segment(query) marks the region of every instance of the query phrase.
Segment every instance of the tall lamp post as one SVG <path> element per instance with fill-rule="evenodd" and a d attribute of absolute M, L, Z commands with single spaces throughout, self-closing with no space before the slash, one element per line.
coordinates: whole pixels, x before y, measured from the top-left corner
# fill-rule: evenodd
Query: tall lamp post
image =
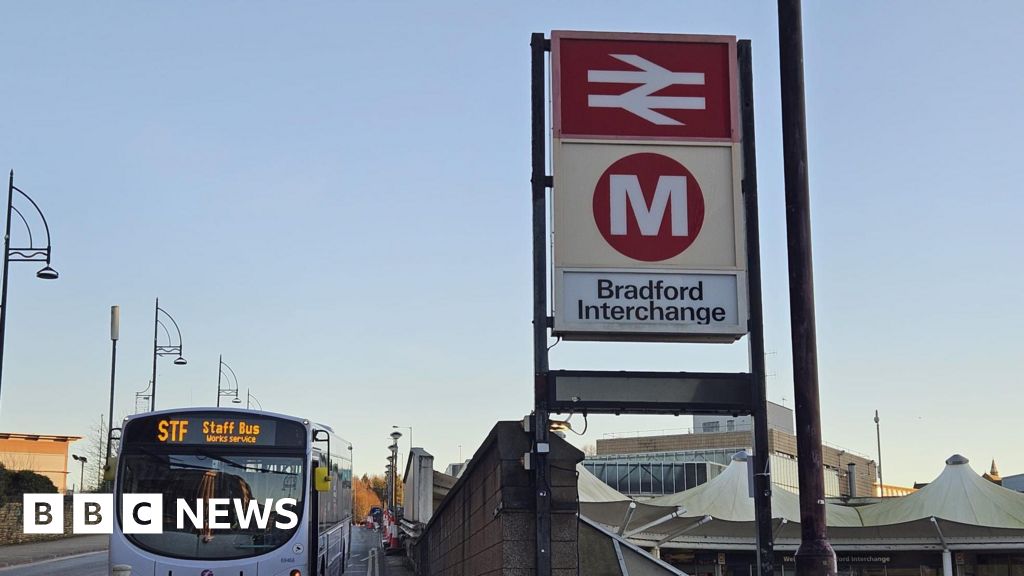
<path fill-rule="evenodd" d="M 78 491 L 80 492 L 84 492 L 84 466 L 88 460 L 85 456 L 72 455 L 72 458 L 76 461 L 80 462 L 80 479 Z"/>
<path fill-rule="evenodd" d="M 239 387 L 237 377 L 229 365 L 223 362 L 222 355 L 219 358 L 219 366 L 217 388 L 217 395 L 216 406 L 220 408 L 221 402 L 223 396 L 233 397 L 231 402 L 236 404 L 240 403 L 239 392 Z M 222 376 L 226 380 L 228 375 L 224 371 L 225 367 L 234 382 L 234 388 L 226 387 L 222 387 Z M 226 384 L 230 385 L 230 381 Z"/>
<path fill-rule="evenodd" d="M 3 263 L 3 278 L 0 290 L 0 382 L 2 382 L 2 375 L 7 307 L 8 283 L 10 262 L 45 262 L 45 266 L 36 273 L 37 278 L 51 280 L 58 278 L 58 273 L 50 267 L 51 247 L 49 228 L 46 220 L 41 210 L 34 200 L 21 190 L 14 186 L 14 173 L 12 169 L 9 180 L 9 189 L 4 240 Z M 46 236 L 46 245 L 37 247 L 34 241 L 28 221 L 19 209 L 14 206 L 14 191 L 28 201 L 35 210 L 42 222 Z M 24 225 L 28 235 L 29 246 L 11 248 L 10 241 L 12 213 L 17 214 Z"/>
<path fill-rule="evenodd" d="M 413 446 L 413 426 L 401 426 L 393 425 L 392 428 L 396 430 L 399 429 L 405 429 L 409 430 L 409 448 L 408 453 L 411 454 L 411 450 Z M 397 438 L 396 441 L 397 444 Z"/>
<path fill-rule="evenodd" d="M 142 411 L 145 411 L 145 407 L 148 405 L 150 398 L 150 389 L 153 383 L 150 381 L 145 389 L 135 392 L 135 398 L 134 413 L 137 414 Z M 140 400 L 142 403 L 142 409 L 140 409 Z"/>
<path fill-rule="evenodd" d="M 247 392 L 246 409 L 250 409 L 250 405 L 254 404 L 258 406 L 259 410 L 263 411 L 264 409 L 256 396 L 251 394 L 251 393 L 247 387 Z"/>
<path fill-rule="evenodd" d="M 355 520 L 356 506 L 355 508 L 356 503 L 354 483 L 355 482 L 354 455 L 353 447 L 351 444 L 347 446 L 349 453 L 350 471 L 349 484 L 351 500 L 351 507 L 352 519 Z"/>
<path fill-rule="evenodd" d="M 879 497 L 884 497 L 884 486 L 882 476 L 882 460 L 881 455 L 880 432 L 880 421 L 878 411 L 876 409 L 874 417 L 874 422 L 876 425 L 876 433 L 878 456 L 877 471 L 879 487 Z"/>
<path fill-rule="evenodd" d="M 159 305 L 159 300 L 157 297 L 155 307 L 154 338 L 153 356 L 152 389 L 150 395 L 151 407 L 151 411 L 155 411 L 155 403 L 157 380 L 157 358 L 160 356 L 167 356 L 178 355 L 173 362 L 176 365 L 184 365 L 188 362 L 182 357 L 182 341 L 180 329 L 174 319 L 164 310 Z M 173 340 L 166 326 L 161 320 L 161 313 L 165 318 L 169 319 L 176 330 L 177 336 L 177 345 L 173 344 Z M 158 340 L 159 328 L 163 328 L 167 337 L 168 345 L 159 345 Z"/>
<path fill-rule="evenodd" d="M 393 464 L 394 460 L 392 456 L 387 456 L 388 463 L 386 467 L 385 500 L 384 505 L 388 510 L 392 510 L 392 495 L 391 482 L 393 475 L 394 464 Z"/>
<path fill-rule="evenodd" d="M 402 434 L 395 429 L 390 435 L 394 442 L 388 447 L 391 451 L 391 455 L 393 467 L 392 472 L 392 508 L 397 515 L 397 463 L 398 441 Z"/>
<path fill-rule="evenodd" d="M 109 463 L 111 450 L 112 427 L 114 404 L 115 378 L 116 358 L 116 346 L 119 336 L 119 306 L 115 305 L 111 307 L 111 313 L 110 336 L 112 343 L 111 375 L 110 382 L 110 392 L 108 418 L 106 455 L 105 462 Z"/>

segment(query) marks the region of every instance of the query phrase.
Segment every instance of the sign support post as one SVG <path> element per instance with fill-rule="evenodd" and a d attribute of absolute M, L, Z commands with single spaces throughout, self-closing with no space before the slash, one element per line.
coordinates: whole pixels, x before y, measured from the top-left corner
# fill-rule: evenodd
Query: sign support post
<path fill-rule="evenodd" d="M 778 0 L 781 98 L 787 228 L 795 413 L 797 432 L 798 472 L 801 515 L 801 544 L 796 553 L 796 572 L 802 576 L 831 576 L 837 573 L 836 557 L 827 537 L 820 423 L 820 408 L 817 361 L 810 218 L 806 122 L 803 65 L 801 0 Z"/>
<path fill-rule="evenodd" d="M 758 212 L 751 44 L 749 40 L 739 40 L 737 47 L 739 65 L 740 103 L 743 155 L 743 189 L 746 225 L 746 241 L 748 263 L 749 319 L 749 349 L 752 380 L 752 403 L 754 419 L 754 453 L 751 459 L 753 469 L 753 497 L 757 530 L 756 541 L 758 572 L 759 576 L 772 576 L 774 572 L 774 547 L 771 523 L 771 480 L 769 463 L 765 357 Z"/>
<path fill-rule="evenodd" d="M 549 179 L 546 173 L 545 152 L 545 59 L 550 43 L 542 33 L 534 33 L 531 38 L 532 178 L 532 221 L 533 225 L 534 369 L 535 400 L 533 422 L 533 472 L 536 508 L 535 513 L 536 535 L 536 576 L 551 576 L 552 565 L 551 548 L 551 498 L 549 485 L 547 380 L 548 364 L 547 336 L 548 330 L 547 297 L 546 198 Z"/>

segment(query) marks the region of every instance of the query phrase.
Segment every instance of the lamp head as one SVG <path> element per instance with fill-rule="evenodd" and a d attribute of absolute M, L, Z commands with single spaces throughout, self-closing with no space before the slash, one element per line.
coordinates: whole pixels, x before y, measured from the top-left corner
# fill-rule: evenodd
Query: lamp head
<path fill-rule="evenodd" d="M 180 356 L 174 360 L 172 364 L 179 365 L 185 365 L 187 364 L 187 360 L 185 359 L 181 356 Z"/>
<path fill-rule="evenodd" d="M 390 434 L 390 437 L 396 441 L 402 436 L 401 432 L 400 432 L 396 430 Z"/>
<path fill-rule="evenodd" d="M 48 265 L 43 268 L 37 272 L 36 276 L 41 279 L 49 280 L 53 280 L 58 278 L 59 276 L 58 272 Z"/>
<path fill-rule="evenodd" d="M 231 402 L 236 404 L 240 404 L 241 402 L 240 398 L 236 395 L 232 400 Z"/>

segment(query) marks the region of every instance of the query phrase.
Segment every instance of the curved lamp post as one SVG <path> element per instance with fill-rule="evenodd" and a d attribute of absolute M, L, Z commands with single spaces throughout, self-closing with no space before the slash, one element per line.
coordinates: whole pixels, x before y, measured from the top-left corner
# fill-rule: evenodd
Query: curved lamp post
<path fill-rule="evenodd" d="M 39 279 L 52 280 L 58 278 L 58 274 L 50 265 L 51 250 L 50 235 L 48 224 L 41 210 L 34 200 L 13 184 L 14 173 L 12 169 L 10 174 L 3 257 L 3 278 L 0 290 L 0 381 L 2 381 L 2 374 L 7 306 L 9 262 L 45 262 L 44 266 L 35 274 Z M 45 247 L 36 246 L 28 221 L 19 209 L 14 206 L 14 192 L 18 192 L 22 197 L 30 203 L 42 222 L 46 236 L 45 241 Z M 11 247 L 10 241 L 12 213 L 17 215 L 24 225 L 28 235 L 28 247 Z"/>
<path fill-rule="evenodd" d="M 150 396 L 151 404 L 151 411 L 155 411 L 155 404 L 157 377 L 157 358 L 160 356 L 177 356 L 173 362 L 176 365 L 184 365 L 188 362 L 182 357 L 182 341 L 180 329 L 175 320 L 166 311 L 159 307 L 159 300 L 157 297 L 155 307 L 154 337 L 153 360 L 152 389 Z M 166 326 L 161 319 L 161 314 L 170 321 L 176 330 L 177 336 L 177 344 L 174 344 L 171 335 Z M 167 338 L 168 345 L 159 345 L 158 340 L 159 328 L 163 328 Z"/>
<path fill-rule="evenodd" d="M 222 355 L 219 358 L 219 366 L 217 396 L 216 406 L 220 407 L 221 401 L 221 397 L 225 396 L 232 397 L 231 402 L 237 404 L 241 402 L 239 396 L 239 387 L 237 377 L 229 365 L 223 362 Z M 226 379 L 229 374 L 234 382 L 234 388 L 226 387 L 222 387 L 222 376 Z M 226 367 L 228 373 L 223 372 Z M 230 381 L 226 383 L 230 385 Z"/>
<path fill-rule="evenodd" d="M 246 409 L 250 409 L 251 404 L 258 406 L 259 410 L 263 411 L 264 409 L 258 399 L 253 395 L 251 393 L 247 387 L 247 392 Z"/>
<path fill-rule="evenodd" d="M 137 414 L 141 411 L 145 411 L 139 409 L 139 404 L 142 400 L 144 408 L 149 401 L 151 396 L 150 390 L 152 385 L 152 381 L 150 381 L 145 389 L 141 391 L 135 392 L 135 414 Z"/>

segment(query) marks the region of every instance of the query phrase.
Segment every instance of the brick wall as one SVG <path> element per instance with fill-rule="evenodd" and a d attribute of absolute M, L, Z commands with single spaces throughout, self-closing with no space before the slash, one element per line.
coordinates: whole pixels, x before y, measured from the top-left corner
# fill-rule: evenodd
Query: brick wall
<path fill-rule="evenodd" d="M 9 503 L 0 507 L 0 545 L 4 545 L 55 540 L 63 538 L 71 534 L 72 530 L 72 499 L 68 495 L 64 499 L 64 534 L 23 534 L 22 502 Z"/>
<path fill-rule="evenodd" d="M 535 574 L 535 501 L 532 472 L 525 470 L 520 459 L 531 447 L 531 439 L 518 422 L 499 422 L 478 450 L 466 470 L 438 508 L 413 547 L 412 556 L 416 565 L 416 573 L 421 576 L 530 576 Z M 552 436 L 550 459 L 552 467 L 550 482 L 552 498 L 552 560 L 554 576 L 575 576 L 577 572 L 577 483 L 575 465 L 582 460 L 583 454 L 563 440 Z"/>
<path fill-rule="evenodd" d="M 746 431 L 700 434 L 684 434 L 657 436 L 596 439 L 597 455 L 645 453 L 649 452 L 664 452 L 686 450 L 743 448 L 753 446 L 752 432 Z"/>

